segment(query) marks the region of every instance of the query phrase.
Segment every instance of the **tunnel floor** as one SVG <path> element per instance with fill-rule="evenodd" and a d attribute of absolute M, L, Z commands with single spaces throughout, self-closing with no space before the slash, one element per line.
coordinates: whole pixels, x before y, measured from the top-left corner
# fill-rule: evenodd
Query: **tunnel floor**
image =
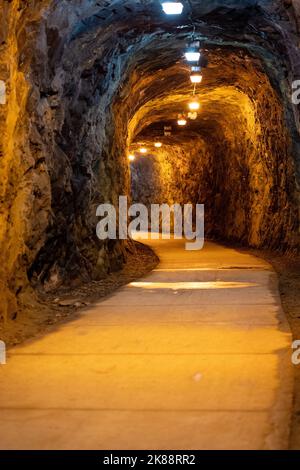
<path fill-rule="evenodd" d="M 150 275 L 121 289 L 98 304 L 85 310 L 79 318 L 55 329 L 50 333 L 10 350 L 7 366 L 1 369 L 1 420 L 0 425 L 1 449 L 285 449 L 288 445 L 293 383 L 290 357 L 291 333 L 281 307 L 276 275 L 270 266 L 258 258 L 208 242 L 202 251 L 186 252 L 183 240 L 148 241 L 160 258 L 160 264 Z"/>

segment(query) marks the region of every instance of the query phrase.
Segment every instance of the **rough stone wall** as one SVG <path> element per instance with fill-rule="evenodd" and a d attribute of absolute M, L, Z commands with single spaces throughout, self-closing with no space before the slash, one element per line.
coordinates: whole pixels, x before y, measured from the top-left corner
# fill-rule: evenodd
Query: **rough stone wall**
<path fill-rule="evenodd" d="M 191 141 L 184 144 L 166 144 L 160 149 L 155 149 L 155 153 L 146 156 L 138 157 L 131 166 L 131 178 L 132 196 L 133 202 L 137 203 L 141 202 L 149 208 L 151 204 L 177 204 L 195 203 L 199 198 L 200 180 L 203 169 L 211 160 L 211 155 L 205 142 L 196 136 Z"/>
<path fill-rule="evenodd" d="M 82 60 L 78 50 L 80 43 L 69 49 L 61 57 L 57 57 L 57 50 L 61 48 L 59 41 L 59 27 L 44 28 L 39 39 L 39 43 L 48 43 L 51 48 L 41 50 L 37 61 L 33 63 L 32 72 L 35 85 L 32 95 L 33 106 L 38 110 L 35 116 L 37 134 L 40 141 L 46 148 L 45 156 L 51 180 L 52 203 L 51 207 L 52 217 L 47 232 L 47 243 L 43 246 L 30 270 L 30 275 L 33 280 L 41 282 L 48 288 L 56 287 L 61 283 L 71 282 L 72 285 L 89 279 L 103 277 L 109 270 L 119 268 L 124 260 L 123 247 L 116 241 L 109 244 L 99 241 L 96 236 L 95 229 L 97 223 L 96 208 L 100 203 L 109 202 L 116 203 L 118 193 L 127 192 L 127 164 L 125 150 L 113 143 L 117 132 L 115 126 L 113 109 L 111 105 L 116 78 L 113 78 L 114 70 L 109 68 L 108 58 L 90 67 L 88 63 Z M 42 65 L 48 64 L 48 68 L 41 77 L 39 71 Z M 55 56 L 46 57 L 50 50 Z M 55 62 L 55 70 L 50 68 Z"/>
<path fill-rule="evenodd" d="M 155 152 L 156 156 L 140 157 L 132 166 L 132 184 L 134 199 L 148 204 L 152 202 L 168 203 L 199 202 L 205 204 L 206 214 L 206 235 L 214 238 L 235 240 L 257 247 L 266 247 L 278 250 L 299 251 L 298 209 L 294 162 L 292 156 L 293 150 L 289 133 L 285 126 L 283 110 L 278 95 L 271 86 L 269 80 L 261 70 L 250 67 L 246 82 L 241 79 L 238 86 L 216 88 L 208 99 L 214 104 L 210 110 L 207 96 L 203 95 L 203 117 L 207 125 L 192 136 L 181 134 L 176 137 L 181 141 L 175 145 L 167 145 L 160 150 Z M 149 136 L 146 129 L 137 138 L 142 140 L 150 149 L 153 144 L 153 136 Z"/>
<path fill-rule="evenodd" d="M 80 19 L 82 12 L 79 5 L 76 12 L 71 2 L 55 2 L 50 15 L 45 15 L 48 2 L 10 2 L 3 0 L 0 4 L 1 21 L 1 48 L 0 79 L 5 82 L 7 91 L 6 104 L 0 106 L 1 153 L 0 272 L 1 297 L 0 320 L 14 319 L 25 303 L 35 302 L 31 285 L 52 289 L 58 287 L 63 283 L 73 285 L 89 279 L 99 279 L 111 270 L 119 269 L 125 259 L 124 246 L 117 242 L 101 243 L 96 237 L 96 207 L 102 202 L 116 202 L 119 193 L 126 193 L 128 184 L 128 167 L 124 148 L 115 141 L 114 113 L 111 103 L 118 80 L 118 48 L 116 43 L 116 62 L 112 67 L 109 55 L 110 49 L 99 56 L 100 61 L 90 64 L 90 57 L 80 53 L 81 41 L 74 42 L 71 47 L 66 45 L 73 27 Z"/>
<path fill-rule="evenodd" d="M 30 140 L 31 126 L 27 100 L 30 92 L 30 87 L 27 76 L 32 55 L 30 51 L 30 39 L 28 35 L 28 29 L 34 31 L 36 22 L 40 19 L 40 8 L 43 2 L 35 9 L 34 6 L 28 11 L 23 1 L 0 1 L 0 16 L 1 20 L 0 35 L 0 77 L 5 83 L 7 95 L 5 104 L 0 106 L 0 156 L 1 160 L 0 169 L 0 290 L 0 319 L 6 318 L 11 319 L 16 317 L 18 310 L 18 297 L 27 296 L 29 287 L 26 272 L 27 267 L 33 262 L 38 251 L 45 241 L 45 233 L 47 226 L 51 200 L 49 176 L 46 166 L 38 155 L 39 151 Z"/>

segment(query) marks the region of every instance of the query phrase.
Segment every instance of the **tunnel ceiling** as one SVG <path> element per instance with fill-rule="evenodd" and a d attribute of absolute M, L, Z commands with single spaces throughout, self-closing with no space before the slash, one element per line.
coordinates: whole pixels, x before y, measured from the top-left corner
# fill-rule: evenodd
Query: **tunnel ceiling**
<path fill-rule="evenodd" d="M 45 75 L 40 84 L 45 95 L 56 92 L 64 74 L 70 89 L 64 89 L 65 94 L 72 93 L 70 87 L 77 81 L 93 78 L 95 89 L 100 81 L 106 79 L 114 81 L 114 98 L 118 93 L 121 101 L 126 94 L 126 82 L 131 85 L 134 73 L 138 81 L 139 95 L 135 105 L 136 111 L 145 104 L 154 111 L 153 119 L 164 118 L 167 108 L 161 115 L 155 114 L 155 100 L 168 93 L 170 105 L 185 100 L 176 94 L 188 94 L 187 74 L 184 69 L 183 50 L 189 40 L 193 37 L 200 40 L 209 64 L 202 92 L 226 84 L 237 84 L 240 66 L 243 70 L 252 57 L 261 60 L 274 86 L 283 91 L 287 75 L 297 67 L 297 61 L 292 61 L 295 48 L 293 37 L 296 32 L 296 21 L 288 2 L 254 1 L 213 1 L 197 2 L 190 0 L 184 0 L 184 15 L 174 19 L 162 14 L 160 0 L 126 1 L 40 1 L 40 11 L 34 12 L 43 16 L 39 48 L 33 59 L 39 76 L 43 67 Z M 29 22 L 19 36 L 20 57 L 24 59 L 33 56 L 29 53 L 30 42 L 21 40 L 36 18 L 29 18 Z M 44 46 L 48 49 L 48 67 L 45 66 Z M 111 85 L 102 83 L 99 91 L 104 92 Z M 176 112 L 178 108 L 170 106 L 170 113 Z M 24 5 L 22 14 L 26 18 L 27 9 Z M 139 122 L 138 131 L 144 124 Z"/>
<path fill-rule="evenodd" d="M 166 69 L 160 69 L 151 74 L 151 79 L 147 79 L 146 93 L 144 92 L 143 73 L 137 83 L 138 90 L 136 94 L 144 96 L 145 104 L 140 107 L 132 122 L 135 130 L 135 141 L 146 140 L 153 137 L 160 138 L 163 134 L 164 125 L 172 126 L 173 135 L 182 139 L 192 137 L 197 133 L 203 137 L 214 138 L 221 123 L 232 123 L 236 116 L 248 111 L 248 119 L 252 119 L 250 115 L 259 89 L 264 90 L 274 95 L 268 78 L 265 74 L 260 61 L 243 50 L 223 47 L 214 49 L 204 49 L 203 53 L 209 64 L 202 70 L 203 78 L 202 84 L 198 85 L 194 95 L 194 87 L 190 82 L 190 69 L 182 60 Z M 196 97 L 200 101 L 201 108 L 195 121 L 189 121 L 187 126 L 182 130 L 176 124 L 178 114 L 182 113 L 187 114 L 188 110 L 188 103 Z"/>
<path fill-rule="evenodd" d="M 220 117 L 234 113 L 240 105 L 240 93 L 249 91 L 255 93 L 258 75 L 261 71 L 267 74 L 272 86 L 285 98 L 287 80 L 298 66 L 293 38 L 297 29 L 295 18 L 288 2 L 254 1 L 217 1 L 195 2 L 188 0 L 184 2 L 184 15 L 172 19 L 162 13 L 160 1 L 149 1 L 75 2 L 53 2 L 49 7 L 45 34 L 48 45 L 49 65 L 55 64 L 53 71 L 54 83 L 58 83 L 64 73 L 69 86 L 77 80 L 89 81 L 92 77 L 96 88 L 96 81 L 107 78 L 108 82 L 101 86 L 101 92 L 110 91 L 117 106 L 122 106 L 127 95 L 132 95 L 128 101 L 129 141 L 134 140 L 146 128 L 154 122 L 174 119 L 180 111 L 186 109 L 186 101 L 192 93 L 188 80 L 188 71 L 183 58 L 184 48 L 192 38 L 200 40 L 207 65 L 204 69 L 204 81 L 198 91 L 203 105 L 202 118 L 192 125 L 193 131 L 199 124 L 199 130 L 218 122 Z M 49 87 L 49 73 L 45 84 Z M 63 93 L 71 93 L 65 89 Z M 73 77 L 67 77 L 69 72 Z M 184 132 L 179 134 L 184 138 Z"/>
<path fill-rule="evenodd" d="M 151 1 L 73 2 L 54 2 L 50 8 L 46 32 L 49 45 L 50 61 L 56 64 L 61 60 L 63 69 L 80 70 L 84 76 L 92 72 L 93 66 L 102 69 L 103 74 L 114 68 L 112 79 L 119 79 L 120 97 L 122 101 L 126 95 L 126 80 L 128 83 L 127 92 L 132 94 L 133 76 L 135 74 L 139 93 L 135 105 L 135 111 L 145 104 L 148 109 L 144 110 L 150 119 L 153 111 L 153 119 L 164 119 L 169 109 L 161 110 L 161 115 L 157 112 L 155 100 L 160 100 L 162 96 L 168 95 L 169 102 L 162 106 L 166 108 L 170 105 L 169 112 L 178 112 L 174 101 L 184 101 L 184 95 L 189 93 L 187 70 L 184 66 L 183 51 L 191 38 L 200 39 L 208 64 L 208 69 L 205 73 L 205 81 L 201 89 L 204 93 L 223 85 L 238 86 L 239 72 L 243 73 L 241 79 L 245 83 L 247 66 L 251 60 L 260 59 L 274 87 L 283 91 L 284 82 L 294 65 L 292 59 L 295 46 L 292 40 L 296 30 L 296 22 L 291 29 L 291 17 L 288 2 L 254 1 L 213 1 L 197 2 L 189 0 L 184 2 L 185 7 L 183 15 L 174 19 L 162 14 L 160 0 Z M 248 76 L 251 83 L 251 71 Z M 144 125 L 139 122 L 139 129 Z"/>

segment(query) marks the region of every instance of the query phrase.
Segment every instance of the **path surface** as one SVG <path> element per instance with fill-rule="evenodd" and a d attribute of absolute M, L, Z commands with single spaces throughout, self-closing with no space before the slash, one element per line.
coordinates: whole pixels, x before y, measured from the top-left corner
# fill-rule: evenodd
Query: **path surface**
<path fill-rule="evenodd" d="M 49 334 L 29 342 L 10 351 L 7 366 L 0 366 L 0 448 L 23 449 L 276 449 L 287 447 L 292 396 L 291 335 L 281 309 L 277 288 L 276 276 L 264 262 L 251 256 L 210 243 L 201 252 L 186 252 L 182 242 L 174 241 L 151 242 L 161 259 L 159 267 L 146 278 L 124 288 L 83 313 L 80 318 L 59 327 Z"/>

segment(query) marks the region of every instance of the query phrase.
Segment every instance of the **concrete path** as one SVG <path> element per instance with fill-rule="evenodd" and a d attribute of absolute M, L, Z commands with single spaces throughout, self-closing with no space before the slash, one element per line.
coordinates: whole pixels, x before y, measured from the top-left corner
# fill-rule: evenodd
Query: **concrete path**
<path fill-rule="evenodd" d="M 291 335 L 281 309 L 276 277 L 268 265 L 256 258 L 210 243 L 201 252 L 186 252 L 182 241 L 151 241 L 161 260 L 159 267 L 147 277 L 124 288 L 83 313 L 80 318 L 59 327 L 44 337 L 38 338 L 10 351 L 7 366 L 0 366 L 0 449 L 279 449 L 287 447 L 292 396 Z"/>

